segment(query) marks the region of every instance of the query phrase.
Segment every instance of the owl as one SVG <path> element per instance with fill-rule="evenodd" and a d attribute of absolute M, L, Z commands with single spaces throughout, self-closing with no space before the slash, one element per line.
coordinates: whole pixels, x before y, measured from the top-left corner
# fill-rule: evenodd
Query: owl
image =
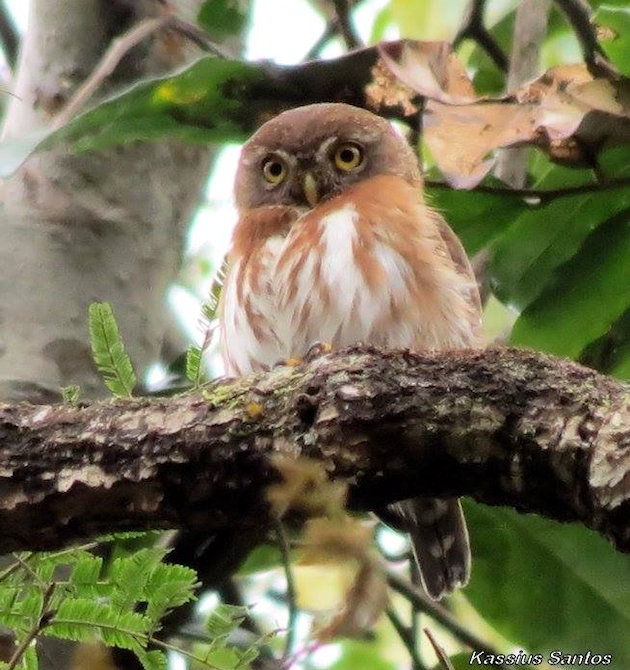
<path fill-rule="evenodd" d="M 235 181 L 235 200 L 240 216 L 234 232 L 219 309 L 223 358 L 228 374 L 241 375 L 265 370 L 281 361 L 302 356 L 317 342 L 337 348 L 360 342 L 384 347 L 434 351 L 474 347 L 480 343 L 480 302 L 476 283 L 463 247 L 442 217 L 424 202 L 421 174 L 413 150 L 386 120 L 367 111 L 342 103 L 308 105 L 285 112 L 264 124 L 243 147 Z M 467 582 L 471 565 L 467 531 L 458 498 L 417 499 L 400 502 L 395 507 L 410 534 L 425 591 L 436 600 Z"/>

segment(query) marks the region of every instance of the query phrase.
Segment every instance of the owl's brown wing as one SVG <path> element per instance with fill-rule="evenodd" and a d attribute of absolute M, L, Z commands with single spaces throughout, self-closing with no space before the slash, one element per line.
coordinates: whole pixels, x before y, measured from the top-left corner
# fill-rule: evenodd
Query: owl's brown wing
<path fill-rule="evenodd" d="M 400 502 L 390 507 L 404 519 L 411 538 L 412 546 L 424 588 L 432 598 L 439 599 L 444 595 L 452 592 L 456 587 L 465 585 L 469 577 L 471 560 L 468 533 L 460 503 L 457 498 L 416 498 Z M 459 239 L 441 215 L 431 210 L 431 219 L 442 243 L 438 252 L 451 262 L 454 269 L 465 280 L 461 283 L 465 288 L 470 309 L 467 311 L 470 328 L 470 347 L 481 343 L 481 318 L 482 306 L 476 279 L 469 259 Z"/>
<path fill-rule="evenodd" d="M 446 221 L 438 212 L 432 211 L 432 217 L 444 245 L 445 251 L 452 261 L 455 268 L 460 275 L 468 280 L 470 288 L 469 293 L 469 300 L 471 308 L 471 328 L 474 334 L 476 340 L 475 344 L 480 344 L 481 340 L 481 323 L 482 305 L 477 281 L 469 258 L 460 240 Z"/>

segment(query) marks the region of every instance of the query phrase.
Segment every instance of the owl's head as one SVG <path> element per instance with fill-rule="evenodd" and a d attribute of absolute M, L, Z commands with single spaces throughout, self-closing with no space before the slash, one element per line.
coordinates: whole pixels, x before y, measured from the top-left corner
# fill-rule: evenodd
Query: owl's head
<path fill-rule="evenodd" d="M 325 103 L 305 106 L 284 112 L 263 125 L 243 147 L 236 178 L 235 189 L 236 204 L 241 211 L 265 205 L 283 205 L 312 207 L 362 180 L 383 174 L 400 176 L 413 184 L 420 184 L 420 175 L 415 155 L 405 140 L 399 136 L 387 121 L 363 109 L 340 103 Z"/>

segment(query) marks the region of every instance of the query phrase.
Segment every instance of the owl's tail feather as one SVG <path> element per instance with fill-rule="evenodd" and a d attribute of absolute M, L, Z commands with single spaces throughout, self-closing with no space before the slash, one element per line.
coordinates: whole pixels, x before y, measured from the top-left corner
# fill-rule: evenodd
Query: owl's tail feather
<path fill-rule="evenodd" d="M 424 589 L 431 598 L 438 600 L 459 586 L 464 586 L 468 581 L 470 573 L 470 552 L 468 532 L 459 499 L 455 498 L 442 499 L 416 498 L 398 503 L 398 509 L 406 522 L 407 530 L 410 534 L 414 553 Z"/>

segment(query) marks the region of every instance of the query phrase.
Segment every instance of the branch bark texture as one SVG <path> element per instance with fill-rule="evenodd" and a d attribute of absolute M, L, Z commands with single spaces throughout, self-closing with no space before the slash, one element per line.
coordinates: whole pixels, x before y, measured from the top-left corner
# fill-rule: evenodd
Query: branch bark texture
<path fill-rule="evenodd" d="M 102 402 L 83 407 L 0 404 L 0 536 L 4 551 L 49 549 L 98 533 L 135 529 L 176 527 L 209 533 L 223 527 L 258 526 L 266 520 L 264 489 L 277 476 L 268 456 L 275 453 L 320 459 L 332 477 L 349 481 L 353 507 L 367 509 L 413 495 L 444 496 L 469 495 L 485 503 L 500 504 L 562 520 L 578 520 L 608 536 L 621 551 L 630 551 L 630 393 L 627 386 L 573 363 L 522 350 L 506 349 L 425 355 L 353 347 L 295 368 L 281 366 L 264 375 L 223 382 L 202 393 L 173 398 Z"/>

